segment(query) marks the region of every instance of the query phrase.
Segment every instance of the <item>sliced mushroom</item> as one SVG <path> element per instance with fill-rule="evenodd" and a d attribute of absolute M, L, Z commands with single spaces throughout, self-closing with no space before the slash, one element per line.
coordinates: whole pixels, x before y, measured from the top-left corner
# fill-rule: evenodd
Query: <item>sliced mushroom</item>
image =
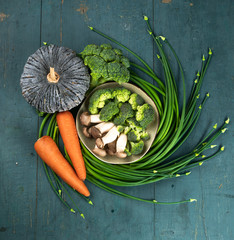
<path fill-rule="evenodd" d="M 91 134 L 93 138 L 98 139 L 96 138 L 101 138 L 102 137 L 102 133 L 100 132 L 98 128 L 95 127 L 97 126 L 92 126 L 90 129 Z M 104 123 L 103 122 L 96 125 L 101 125 L 101 127 Z"/>
<path fill-rule="evenodd" d="M 87 130 L 90 135 L 91 135 L 91 128 L 89 126 L 88 130 Z"/>
<path fill-rule="evenodd" d="M 82 131 L 85 136 L 85 137 L 90 138 L 91 136 L 90 132 L 89 134 L 89 129 L 87 127 L 83 127 Z"/>
<path fill-rule="evenodd" d="M 118 135 L 119 137 L 119 132 L 116 127 L 115 125 L 114 127 L 112 127 L 108 133 L 103 137 L 101 138 L 97 138 L 96 140 L 96 144 L 98 147 L 99 148 L 103 149 L 105 145 L 112 142 L 117 139 Z"/>
<path fill-rule="evenodd" d="M 121 153 L 119 152 L 124 152 L 125 149 L 127 144 L 127 135 L 123 133 L 121 133 L 117 140 L 116 145 L 116 152 Z"/>
<path fill-rule="evenodd" d="M 111 150 L 114 154 L 116 151 L 116 140 L 112 142 L 107 144 L 109 150 Z"/>
<path fill-rule="evenodd" d="M 100 123 L 96 125 L 91 127 L 91 133 L 94 138 L 98 138 L 102 137 L 104 133 L 108 132 L 114 125 L 114 123 L 110 122 L 103 122 L 101 123 Z"/>
<path fill-rule="evenodd" d="M 115 156 L 116 153 L 111 150 L 112 149 L 107 149 L 106 151 L 108 155 L 113 156 Z"/>
<path fill-rule="evenodd" d="M 105 146 L 101 138 L 97 138 L 96 140 L 96 144 L 98 148 L 103 149 Z"/>
<path fill-rule="evenodd" d="M 93 115 L 91 115 L 87 112 L 83 112 L 80 116 L 80 121 L 83 126 L 89 126 L 93 123 L 98 123 L 103 122 L 100 120 L 100 116 L 99 114 Z"/>
<path fill-rule="evenodd" d="M 127 156 L 127 155 L 124 151 L 126 147 L 127 143 L 127 135 L 123 133 L 121 133 L 116 142 L 116 151 L 115 155 L 119 158 L 126 158 Z"/>
<path fill-rule="evenodd" d="M 98 156 L 105 157 L 107 155 L 106 150 L 98 148 L 96 144 L 93 150 L 92 149 L 93 153 L 94 153 L 98 155 Z"/>

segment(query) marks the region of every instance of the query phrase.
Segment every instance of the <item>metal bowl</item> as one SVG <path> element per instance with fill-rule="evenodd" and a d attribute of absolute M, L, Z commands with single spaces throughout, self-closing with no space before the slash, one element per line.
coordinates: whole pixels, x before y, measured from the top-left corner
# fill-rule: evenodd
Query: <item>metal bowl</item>
<path fill-rule="evenodd" d="M 120 85 L 129 90 L 133 93 L 136 93 L 142 97 L 145 101 L 146 103 L 150 104 L 153 108 L 155 112 L 155 119 L 148 125 L 146 129 L 150 136 L 150 140 L 144 141 L 145 144 L 144 149 L 142 153 L 138 155 L 134 155 L 127 157 L 123 159 L 108 155 L 105 157 L 101 157 L 93 153 L 92 150 L 94 148 L 95 144 L 95 139 L 85 137 L 82 131 L 82 126 L 79 121 L 80 117 L 80 116 L 83 112 L 88 111 L 88 107 L 89 99 L 94 92 L 95 91 L 99 89 L 120 87 L 119 83 L 111 82 L 110 83 L 106 83 L 99 86 L 94 89 L 85 100 L 81 106 L 77 114 L 76 119 L 76 126 L 79 137 L 81 141 L 92 154 L 97 158 L 104 162 L 111 164 L 129 164 L 137 161 L 141 159 L 149 150 L 156 136 L 159 124 L 159 115 L 158 110 L 153 101 L 145 92 L 138 87 L 134 85 L 129 83 L 124 83 Z"/>

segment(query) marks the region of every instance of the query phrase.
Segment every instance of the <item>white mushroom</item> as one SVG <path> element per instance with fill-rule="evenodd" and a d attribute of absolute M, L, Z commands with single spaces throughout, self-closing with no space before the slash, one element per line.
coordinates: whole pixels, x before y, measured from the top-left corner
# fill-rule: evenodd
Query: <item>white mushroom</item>
<path fill-rule="evenodd" d="M 109 150 L 110 150 L 115 153 L 116 151 L 116 140 L 112 142 L 107 144 Z"/>
<path fill-rule="evenodd" d="M 103 121 L 100 120 L 100 116 L 99 114 L 93 115 L 91 115 L 87 112 L 83 112 L 80 116 L 80 121 L 83 126 L 90 126 L 92 122 L 93 123 L 99 123 Z"/>
<path fill-rule="evenodd" d="M 94 153 L 98 155 L 98 156 L 105 157 L 107 154 L 105 150 L 103 149 L 98 148 L 96 144 L 93 150 L 92 149 L 93 153 Z"/>
<path fill-rule="evenodd" d="M 84 135 L 88 138 L 92 137 L 91 136 L 91 135 L 88 128 L 87 127 L 83 127 L 82 131 Z"/>
<path fill-rule="evenodd" d="M 121 133 L 117 140 L 116 145 L 116 152 L 124 152 L 125 148 L 126 148 L 127 140 L 127 135 L 123 133 Z"/>
<path fill-rule="evenodd" d="M 121 133 L 116 142 L 116 151 L 115 155 L 119 158 L 126 158 L 127 156 L 127 155 L 124 151 L 126 147 L 127 143 L 127 135 L 123 133 Z"/>
<path fill-rule="evenodd" d="M 114 123 L 110 122 L 103 122 L 101 123 L 100 123 L 96 125 L 91 127 L 91 133 L 94 138 L 98 138 L 102 137 L 104 133 L 108 132 L 114 125 Z"/>
<path fill-rule="evenodd" d="M 105 145 L 112 142 L 116 140 L 119 135 L 119 131 L 117 129 L 115 125 L 114 128 L 113 126 L 105 136 L 101 138 L 97 138 L 96 140 L 96 144 L 98 147 L 99 148 L 103 149 Z"/>
<path fill-rule="evenodd" d="M 119 158 L 126 158 L 127 156 L 128 155 L 124 152 L 116 152 L 115 155 L 116 156 Z"/>

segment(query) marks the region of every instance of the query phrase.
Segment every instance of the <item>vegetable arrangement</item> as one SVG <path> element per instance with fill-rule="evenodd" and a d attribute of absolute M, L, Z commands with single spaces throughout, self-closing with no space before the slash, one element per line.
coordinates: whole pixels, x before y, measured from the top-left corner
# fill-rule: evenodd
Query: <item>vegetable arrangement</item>
<path fill-rule="evenodd" d="M 132 155 L 137 155 L 143 152 L 144 146 L 144 141 L 150 138 L 149 134 L 146 130 L 147 126 L 154 120 L 155 114 L 152 106 L 145 102 L 141 96 L 123 87 L 117 87 L 113 88 L 97 89 L 90 97 L 88 107 L 89 112 L 83 112 L 80 116 L 80 122 L 83 126 L 83 132 L 85 136 L 89 138 L 92 137 L 96 140 L 95 145 L 92 151 L 97 155 L 103 157 L 107 155 L 116 156 L 119 158 L 125 158 Z M 89 126 L 93 122 L 95 118 L 98 124 Z M 91 112 L 95 115 L 90 115 Z"/>
<path fill-rule="evenodd" d="M 193 198 L 177 202 L 161 202 L 157 200 L 144 199 L 132 196 L 116 189 L 114 186 L 138 186 L 172 178 L 189 175 L 191 168 L 201 165 L 224 150 L 223 146 L 213 153 L 208 150 L 215 148 L 214 141 L 227 130 L 228 118 L 219 128 L 216 123 L 206 136 L 194 146 L 194 150 L 173 159 L 173 153 L 175 153 L 190 135 L 199 119 L 205 103 L 209 96 L 209 92 L 205 95 L 202 101 L 198 104 L 201 86 L 213 53 L 209 48 L 207 60 L 203 54 L 201 71 L 197 73 L 188 101 L 186 102 L 185 80 L 181 63 L 173 48 L 165 37 L 154 34 L 149 23 L 148 17 L 144 16 L 149 36 L 153 39 L 158 51 L 157 57 L 163 69 L 164 81 L 160 79 L 149 65 L 135 53 L 117 41 L 90 26 L 89 29 L 118 45 L 135 56 L 141 65 L 128 61 L 119 49 L 114 49 L 108 44 L 98 45 L 88 45 L 80 55 L 89 69 L 91 78 L 90 83 L 91 88 L 108 81 L 115 81 L 120 83 L 129 81 L 144 90 L 154 102 L 159 112 L 160 122 L 157 134 L 150 149 L 139 161 L 125 165 L 114 165 L 103 162 L 93 155 L 78 138 L 73 117 L 69 112 L 59 113 L 70 109 L 75 105 L 69 104 L 63 107 L 65 93 L 60 95 L 58 91 L 53 95 L 57 82 L 50 82 L 50 76 L 57 81 L 58 76 L 54 72 L 60 75 L 55 61 L 46 62 L 46 71 L 40 67 L 42 74 L 37 78 L 38 71 L 27 62 L 21 80 L 22 92 L 28 101 L 40 111 L 48 112 L 41 123 L 39 134 L 39 139 L 35 144 L 35 149 L 44 162 L 45 172 L 54 191 L 67 208 L 72 212 L 76 212 L 61 196 L 62 191 L 68 196 L 78 212 L 84 217 L 83 213 L 79 209 L 58 176 L 87 201 L 92 204 L 89 198 L 89 192 L 82 180 L 86 179 L 97 186 L 109 192 L 123 197 L 156 204 L 173 204 L 197 201 Z M 112 101 L 104 102 L 112 97 L 112 93 L 105 90 L 97 96 L 94 94 L 89 106 L 89 112 L 83 114 L 82 124 L 86 126 L 83 131 L 87 136 L 95 134 L 103 135 L 102 120 L 107 120 L 106 124 L 113 123 L 103 129 L 114 129 L 118 133 L 123 122 L 128 121 L 129 126 L 135 125 L 135 120 L 140 123 L 140 127 L 145 128 L 150 121 L 143 115 L 145 111 L 150 111 L 150 107 L 144 105 L 139 97 L 133 94 L 129 97 L 128 104 L 132 111 L 136 111 L 134 121 L 130 122 L 133 116 L 129 115 L 126 120 L 125 104 L 122 100 L 127 94 L 115 95 L 119 102 L 123 102 L 121 106 L 116 107 Z M 84 87 L 81 94 L 75 94 L 79 100 L 75 101 L 76 107 L 82 101 L 89 85 L 87 73 L 84 66 L 80 66 L 84 71 L 79 77 L 68 75 L 61 75 L 63 80 L 62 85 L 70 86 L 69 79 L 74 82 L 78 93 L 80 84 Z M 163 47 L 168 47 L 173 54 L 180 70 L 183 87 L 183 99 L 180 105 L 178 98 L 177 83 L 168 59 Z M 157 86 L 146 81 L 141 77 L 137 75 L 134 69 L 138 70 L 156 82 Z M 59 131 L 63 139 L 65 160 L 59 148 Z M 42 49 L 37 53 L 40 60 L 43 50 L 55 47 L 48 47 Z M 42 137 L 45 126 L 49 119 L 46 135 Z M 139 140 L 137 133 L 133 132 L 132 138 Z M 77 68 L 75 64 L 70 68 L 75 72 Z M 53 102 L 54 99 L 59 99 L 60 105 Z M 46 85 L 49 91 L 42 92 Z M 33 58 L 29 58 L 28 62 L 36 60 Z M 40 79 L 38 87 L 34 83 L 38 84 L 36 79 Z M 39 90 L 42 96 L 35 94 Z M 111 122 L 113 115 L 117 117 Z M 103 139 L 98 144 L 104 144 Z M 136 143 L 132 140 L 134 149 Z M 95 124 L 95 128 L 88 127 Z M 57 85 L 58 90 L 63 88 Z M 179 105 L 183 106 L 180 112 Z M 54 171 L 50 172 L 48 166 Z M 60 59 L 57 51 L 57 59 Z M 46 100 L 52 98 L 51 102 Z M 96 151 L 97 147 L 92 151 Z M 43 82 L 46 82 L 44 87 Z"/>

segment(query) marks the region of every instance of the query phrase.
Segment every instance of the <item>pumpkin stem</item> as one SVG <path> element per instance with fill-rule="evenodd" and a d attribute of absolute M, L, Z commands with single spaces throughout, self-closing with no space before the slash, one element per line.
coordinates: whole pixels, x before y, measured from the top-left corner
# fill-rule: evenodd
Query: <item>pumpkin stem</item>
<path fill-rule="evenodd" d="M 47 80 L 52 83 L 57 83 L 58 82 L 60 77 L 58 73 L 54 71 L 54 68 L 50 67 L 50 71 L 47 76 Z"/>

